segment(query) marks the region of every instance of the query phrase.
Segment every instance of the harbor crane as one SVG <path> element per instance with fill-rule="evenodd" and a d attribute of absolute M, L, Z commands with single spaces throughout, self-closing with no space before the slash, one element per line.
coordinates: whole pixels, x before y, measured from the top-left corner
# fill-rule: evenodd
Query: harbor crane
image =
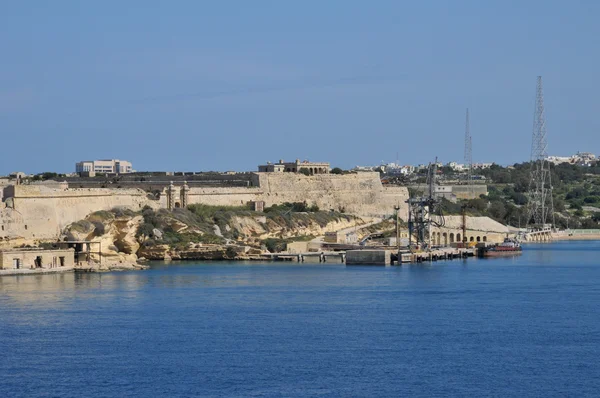
<path fill-rule="evenodd" d="M 408 208 L 408 216 L 409 248 L 412 252 L 413 248 L 431 250 L 432 246 L 432 227 L 443 227 L 445 222 L 442 210 L 441 202 L 437 196 L 436 188 L 437 186 L 437 157 L 434 163 L 429 163 L 427 175 L 427 191 L 420 196 L 412 197 L 407 200 Z M 415 237 L 415 244 L 411 241 Z"/>

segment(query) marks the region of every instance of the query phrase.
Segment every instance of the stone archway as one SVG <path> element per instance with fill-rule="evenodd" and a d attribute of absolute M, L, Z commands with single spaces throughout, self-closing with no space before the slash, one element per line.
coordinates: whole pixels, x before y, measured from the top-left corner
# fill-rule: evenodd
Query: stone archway
<path fill-rule="evenodd" d="M 462 242 L 461 238 L 461 234 L 459 233 L 457 233 L 456 236 L 456 242 Z"/>
<path fill-rule="evenodd" d="M 175 202 L 175 206 L 173 207 L 177 208 L 181 208 L 181 203 L 179 202 Z"/>
<path fill-rule="evenodd" d="M 443 245 L 446 246 L 448 245 L 448 235 L 445 231 L 442 235 L 443 239 Z"/>
<path fill-rule="evenodd" d="M 483 236 L 483 242 L 487 242 L 487 236 Z"/>
<path fill-rule="evenodd" d="M 450 243 L 454 243 L 454 239 L 455 239 L 454 233 L 450 233 L 449 237 L 450 239 Z"/>
<path fill-rule="evenodd" d="M 474 242 L 474 238 L 472 235 L 469 239 L 470 242 Z"/>
<path fill-rule="evenodd" d="M 477 236 L 476 240 L 477 242 L 481 242 L 481 237 L 479 236 Z"/>

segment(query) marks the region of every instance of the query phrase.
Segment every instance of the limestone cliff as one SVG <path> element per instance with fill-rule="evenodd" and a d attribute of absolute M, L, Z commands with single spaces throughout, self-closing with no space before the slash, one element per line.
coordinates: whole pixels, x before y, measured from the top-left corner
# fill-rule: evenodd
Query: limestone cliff
<path fill-rule="evenodd" d="M 64 231 L 64 237 L 69 240 L 98 242 L 101 247 L 103 263 L 110 267 L 116 267 L 134 264 L 139 258 L 152 259 L 198 259 L 202 260 L 227 259 L 242 259 L 265 252 L 265 240 L 270 238 L 287 239 L 298 237 L 304 239 L 323 235 L 329 231 L 335 231 L 363 224 L 365 222 L 360 218 L 336 212 L 305 211 L 304 204 L 290 204 L 289 206 L 273 207 L 268 213 L 254 212 L 247 208 L 217 207 L 193 205 L 188 209 L 177 209 L 170 211 L 162 209 L 158 211 L 148 208 L 136 213 L 123 210 L 101 211 L 90 214 L 84 219 L 71 224 Z"/>
<path fill-rule="evenodd" d="M 136 237 L 137 229 L 143 220 L 142 216 L 129 211 L 123 212 L 100 211 L 88 215 L 85 219 L 71 224 L 65 229 L 63 238 L 72 241 L 92 241 L 93 251 L 100 249 L 102 257 L 102 269 L 127 269 L 136 267 L 137 255 L 140 245 Z M 97 255 L 93 253 L 91 259 L 98 261 Z"/>

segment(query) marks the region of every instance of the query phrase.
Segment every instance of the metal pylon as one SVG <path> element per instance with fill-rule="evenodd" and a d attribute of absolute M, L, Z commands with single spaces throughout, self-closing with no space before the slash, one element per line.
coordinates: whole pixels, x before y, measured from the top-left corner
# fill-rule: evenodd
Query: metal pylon
<path fill-rule="evenodd" d="M 473 167 L 472 162 L 472 141 L 470 133 L 470 128 L 469 111 L 467 107 L 466 114 L 464 151 L 464 159 L 465 167 L 467 168 L 466 183 L 468 186 L 469 191 L 471 191 L 472 179 L 472 171 Z"/>
<path fill-rule="evenodd" d="M 537 230 L 551 228 L 554 224 L 554 214 L 552 194 L 551 176 L 549 164 L 547 160 L 547 143 L 543 95 L 542 80 L 541 76 L 537 76 L 537 89 L 532 138 L 530 179 L 528 197 L 528 222 L 527 226 L 529 230 Z"/>

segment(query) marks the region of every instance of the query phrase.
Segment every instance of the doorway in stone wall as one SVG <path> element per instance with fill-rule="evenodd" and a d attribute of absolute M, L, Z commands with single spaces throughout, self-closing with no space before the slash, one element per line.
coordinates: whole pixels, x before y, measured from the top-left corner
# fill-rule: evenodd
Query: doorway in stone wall
<path fill-rule="evenodd" d="M 41 256 L 37 256 L 35 260 L 35 268 L 41 268 L 42 266 L 42 258 Z"/>

